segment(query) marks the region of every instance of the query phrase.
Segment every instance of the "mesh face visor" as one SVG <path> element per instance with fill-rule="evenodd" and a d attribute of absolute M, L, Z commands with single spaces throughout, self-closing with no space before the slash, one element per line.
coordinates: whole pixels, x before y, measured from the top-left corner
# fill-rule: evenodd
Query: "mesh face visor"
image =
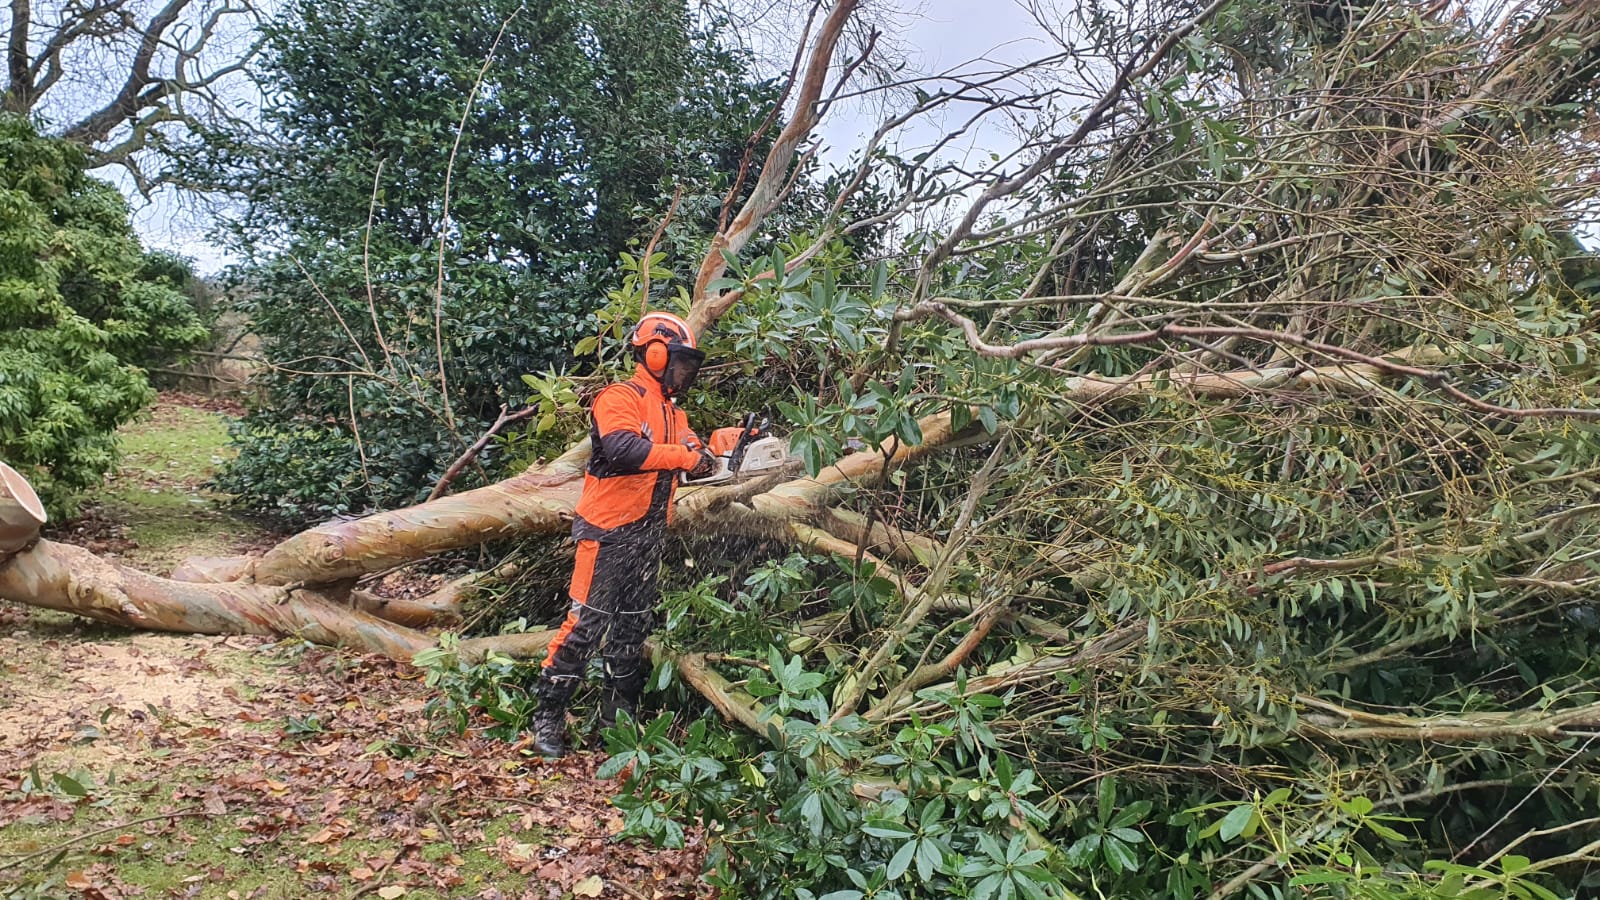
<path fill-rule="evenodd" d="M 704 352 L 684 344 L 672 343 L 668 345 L 668 361 L 661 378 L 662 390 L 669 396 L 677 395 L 689 389 L 695 382 L 706 357 Z"/>

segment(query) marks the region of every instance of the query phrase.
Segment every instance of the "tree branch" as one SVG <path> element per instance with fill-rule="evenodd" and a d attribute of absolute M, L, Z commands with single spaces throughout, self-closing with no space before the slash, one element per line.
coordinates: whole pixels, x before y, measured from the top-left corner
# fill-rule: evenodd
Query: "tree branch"
<path fill-rule="evenodd" d="M 716 234 L 696 276 L 689 322 L 697 332 L 704 332 L 736 301 L 709 294 L 709 285 L 726 271 L 727 263 L 724 253 L 737 255 L 763 220 L 770 214 L 785 183 L 798 146 L 809 136 L 819 117 L 818 103 L 826 81 L 827 73 L 845 25 L 859 4 L 859 0 L 838 0 L 823 23 L 800 84 L 794 115 L 781 131 L 770 150 L 748 199 L 728 227 Z"/>
<path fill-rule="evenodd" d="M 513 412 L 508 412 L 506 404 L 502 404 L 497 418 L 493 424 L 447 468 L 426 499 L 432 501 L 443 495 L 450 485 L 501 430 L 508 425 L 527 420 L 537 414 L 538 407 L 532 406 Z"/>
<path fill-rule="evenodd" d="M 191 0 L 170 0 L 140 33 L 138 49 L 130 66 L 129 75 L 118 94 L 106 105 L 67 130 L 64 136 L 69 140 L 88 145 L 102 142 L 117 125 L 132 117 L 140 110 L 165 93 L 164 86 L 152 96 L 146 89 L 157 82 L 150 75 L 150 66 L 160 46 L 163 35 L 178 19 Z"/>

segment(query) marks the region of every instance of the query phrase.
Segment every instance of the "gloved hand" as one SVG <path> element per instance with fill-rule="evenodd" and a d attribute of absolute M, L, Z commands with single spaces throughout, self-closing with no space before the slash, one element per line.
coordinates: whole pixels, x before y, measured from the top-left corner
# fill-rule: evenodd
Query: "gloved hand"
<path fill-rule="evenodd" d="M 687 473 L 692 480 L 706 477 L 714 473 L 716 466 L 715 459 L 710 452 L 701 447 L 698 451 L 699 459 L 694 467 Z"/>

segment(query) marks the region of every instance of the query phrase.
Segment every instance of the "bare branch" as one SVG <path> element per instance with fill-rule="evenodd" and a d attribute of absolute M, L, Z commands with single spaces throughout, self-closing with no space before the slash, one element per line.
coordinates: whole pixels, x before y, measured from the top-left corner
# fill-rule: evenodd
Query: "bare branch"
<path fill-rule="evenodd" d="M 794 114 L 774 142 L 751 194 L 730 225 L 716 234 L 696 276 L 689 322 L 696 331 L 704 331 L 732 305 L 732 300 L 709 294 L 709 285 L 726 270 L 727 263 L 723 253 L 738 255 L 759 225 L 774 209 L 799 144 L 807 138 L 818 121 L 818 103 L 825 85 L 827 73 L 845 25 L 857 7 L 859 0 L 838 0 L 821 26 L 800 84 Z"/>
<path fill-rule="evenodd" d="M 150 74 L 150 68 L 165 33 L 178 19 L 191 0 L 170 0 L 142 31 L 139 37 L 139 46 L 129 68 L 129 74 L 118 94 L 101 109 L 87 116 L 66 131 L 65 138 L 86 144 L 93 144 L 105 140 L 114 128 L 167 93 L 169 88 L 165 82 L 158 83 Z"/>

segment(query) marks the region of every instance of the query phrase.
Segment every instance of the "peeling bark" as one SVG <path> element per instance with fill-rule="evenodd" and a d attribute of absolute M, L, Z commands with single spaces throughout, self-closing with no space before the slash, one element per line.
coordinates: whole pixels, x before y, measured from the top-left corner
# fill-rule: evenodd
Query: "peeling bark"
<path fill-rule="evenodd" d="M 478 545 L 486 541 L 530 535 L 558 533 L 569 526 L 582 486 L 582 468 L 589 454 L 586 440 L 550 464 L 492 485 L 403 509 L 311 529 L 276 546 L 254 565 L 251 575 L 256 582 L 280 585 L 325 583 L 372 573 L 449 550 Z"/>
<path fill-rule="evenodd" d="M 429 595 L 422 598 L 388 598 L 366 591 L 353 591 L 350 596 L 351 605 L 355 608 L 389 622 L 416 629 L 445 628 L 460 624 L 462 617 L 459 602 L 450 595 Z"/>
<path fill-rule="evenodd" d="M 404 660 L 433 645 L 433 637 L 339 604 L 317 592 L 246 583 L 198 584 L 163 579 L 99 559 L 87 550 L 42 539 L 0 566 L 0 598 L 74 613 L 94 620 L 136 628 L 200 634 L 249 634 L 299 637 L 314 643 L 349 647 Z"/>

